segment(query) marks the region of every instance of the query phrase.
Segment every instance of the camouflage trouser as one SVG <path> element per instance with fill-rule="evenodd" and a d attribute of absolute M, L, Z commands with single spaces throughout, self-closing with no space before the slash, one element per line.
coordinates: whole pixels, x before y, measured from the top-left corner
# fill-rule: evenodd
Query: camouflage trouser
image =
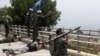
<path fill-rule="evenodd" d="M 68 56 L 67 51 L 67 45 L 66 41 L 54 41 L 56 42 L 52 42 L 50 45 L 50 50 L 51 56 Z"/>

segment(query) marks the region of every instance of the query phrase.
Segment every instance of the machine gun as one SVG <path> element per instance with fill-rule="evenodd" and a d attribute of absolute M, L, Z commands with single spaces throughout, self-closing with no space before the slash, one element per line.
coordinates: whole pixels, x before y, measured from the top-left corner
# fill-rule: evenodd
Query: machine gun
<path fill-rule="evenodd" d="M 49 43 L 57 39 L 69 34 L 70 33 L 81 28 L 81 26 L 80 26 L 76 28 L 72 30 L 71 30 L 68 32 L 60 35 L 55 38 L 52 39 L 46 42 L 47 43 Z"/>

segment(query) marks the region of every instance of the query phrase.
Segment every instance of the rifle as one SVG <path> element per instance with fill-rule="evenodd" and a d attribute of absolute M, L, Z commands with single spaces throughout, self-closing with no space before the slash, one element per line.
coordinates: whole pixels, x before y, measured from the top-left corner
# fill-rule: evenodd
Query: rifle
<path fill-rule="evenodd" d="M 81 28 L 81 26 L 78 27 L 66 33 L 60 35 L 55 38 L 52 39 L 46 42 L 47 43 L 49 43 L 57 39 L 69 34 L 70 33 Z"/>

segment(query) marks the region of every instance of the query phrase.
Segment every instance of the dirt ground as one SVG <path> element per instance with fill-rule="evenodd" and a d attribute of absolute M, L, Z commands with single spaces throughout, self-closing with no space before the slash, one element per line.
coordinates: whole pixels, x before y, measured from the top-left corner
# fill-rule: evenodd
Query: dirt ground
<path fill-rule="evenodd" d="M 6 54 L 2 52 L 2 49 L 6 49 L 10 48 L 14 50 L 24 48 L 22 47 L 26 47 L 26 44 L 21 42 L 14 42 L 10 43 L 6 43 L 0 44 L 0 56 L 6 56 Z M 33 52 L 22 53 L 18 55 L 15 56 L 50 56 L 50 54 L 48 50 L 42 49 L 44 50 L 40 50 Z"/>

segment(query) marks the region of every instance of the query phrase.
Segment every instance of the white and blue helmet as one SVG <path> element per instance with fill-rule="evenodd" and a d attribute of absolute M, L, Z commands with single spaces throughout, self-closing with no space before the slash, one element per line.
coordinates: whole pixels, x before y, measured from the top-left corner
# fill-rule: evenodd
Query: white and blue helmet
<path fill-rule="evenodd" d="M 42 13 L 42 11 L 40 10 L 38 10 L 37 13 Z"/>

